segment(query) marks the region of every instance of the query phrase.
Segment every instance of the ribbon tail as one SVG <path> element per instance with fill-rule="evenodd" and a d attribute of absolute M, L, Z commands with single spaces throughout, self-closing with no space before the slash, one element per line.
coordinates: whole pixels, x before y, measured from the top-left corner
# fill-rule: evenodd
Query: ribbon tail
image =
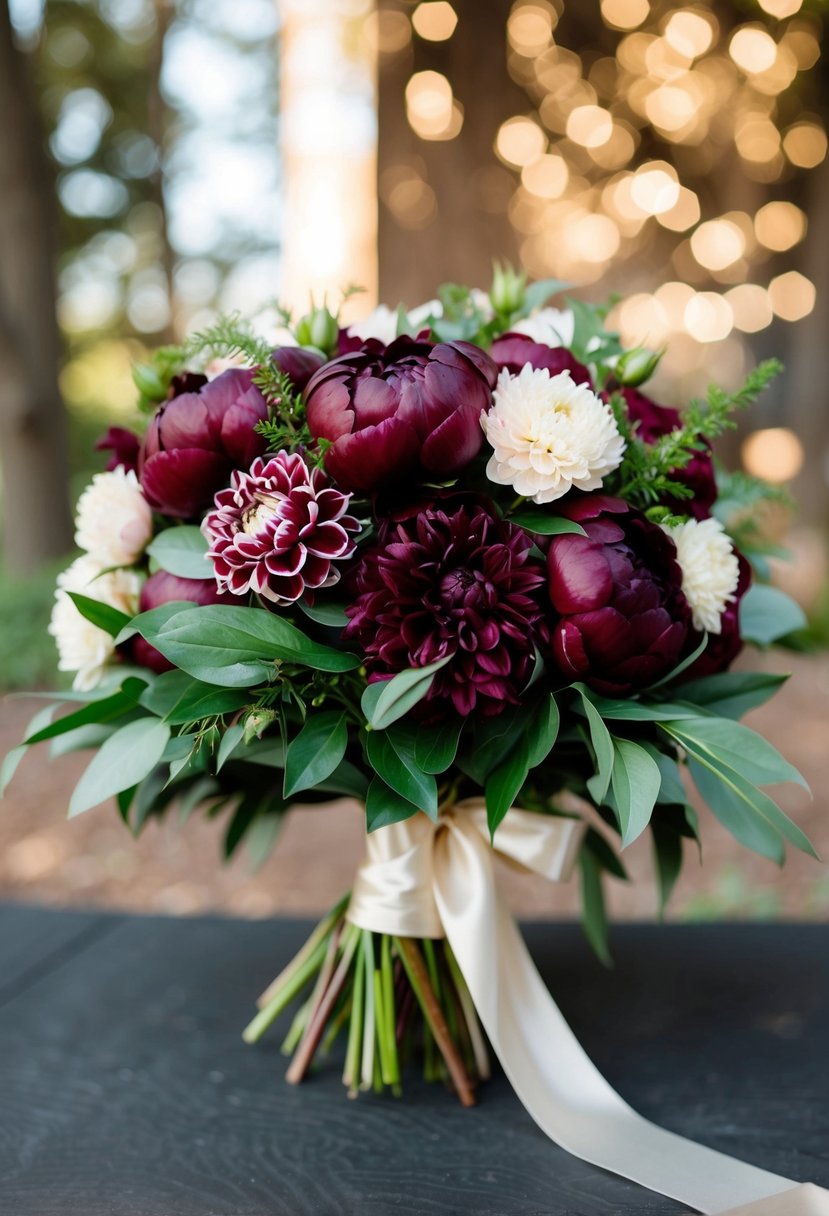
<path fill-rule="evenodd" d="M 435 857 L 434 890 L 441 921 L 490 1042 L 521 1102 L 542 1130 L 561 1147 L 580 1158 L 710 1215 L 793 1190 L 798 1184 L 666 1131 L 638 1115 L 606 1082 L 582 1048 L 557 1007 L 533 963 L 517 925 L 498 894 L 492 870 L 491 849 L 478 833 L 452 823 L 439 841 Z"/>

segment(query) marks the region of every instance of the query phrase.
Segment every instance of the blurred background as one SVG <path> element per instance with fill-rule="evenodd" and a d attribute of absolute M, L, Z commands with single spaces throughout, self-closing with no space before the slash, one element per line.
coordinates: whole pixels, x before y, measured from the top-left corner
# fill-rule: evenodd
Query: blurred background
<path fill-rule="evenodd" d="M 349 283 L 366 289 L 346 305 L 353 321 L 379 301 L 417 305 L 447 279 L 487 287 L 493 257 L 512 259 L 534 277 L 558 277 L 587 299 L 620 295 L 610 317 L 629 344 L 669 345 L 652 390 L 663 402 L 680 404 L 715 380 L 735 387 L 754 360 L 776 353 L 788 370 L 720 451 L 726 462 L 771 479 L 799 502 L 796 515 L 781 499 L 764 522 L 793 561 L 774 560 L 775 577 L 802 602 L 810 622 L 794 653 L 751 656 L 752 665 L 795 673 L 781 695 L 750 718 L 803 770 L 816 796 L 783 792 L 781 803 L 829 855 L 824 787 L 829 739 L 827 532 L 829 525 L 829 175 L 829 69 L 822 47 L 829 6 L 824 0 L 578 0 L 45 0 L 0 0 L 0 687 L 0 753 L 18 743 L 33 706 L 20 690 L 54 685 L 57 673 L 47 625 L 55 577 L 72 549 L 71 505 L 90 474 L 104 465 L 92 446 L 108 424 L 135 421 L 131 361 L 232 309 L 255 315 L 264 331 L 274 324 L 276 300 L 303 312 L 311 294 L 335 303 Z M 219 824 L 150 822 L 136 843 L 108 807 L 65 821 L 67 797 L 86 760 L 30 758 L 0 806 L 0 896 L 187 913 L 220 907 L 244 915 L 320 910 L 346 887 L 362 851 L 359 809 L 343 804 L 291 813 L 272 857 L 254 874 L 243 857 L 222 867 Z M 670 916 L 829 917 L 829 873 L 804 856 L 792 857 L 784 872 L 740 850 L 706 814 L 704 869 L 689 855 Z M 657 905 L 645 841 L 629 862 L 637 881 L 610 893 L 616 915 L 650 917 Z M 512 885 L 513 904 L 524 913 L 575 912 L 577 895 L 523 879 Z"/>

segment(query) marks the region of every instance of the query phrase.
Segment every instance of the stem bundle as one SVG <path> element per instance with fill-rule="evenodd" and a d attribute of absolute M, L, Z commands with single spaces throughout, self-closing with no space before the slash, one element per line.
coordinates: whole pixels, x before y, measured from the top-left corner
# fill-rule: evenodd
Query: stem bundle
<path fill-rule="evenodd" d="M 447 942 L 377 934 L 353 925 L 344 918 L 348 902 L 345 898 L 322 920 L 294 959 L 259 998 L 259 1011 L 242 1034 L 247 1043 L 256 1042 L 295 998 L 302 1000 L 281 1049 L 292 1058 L 285 1078 L 294 1085 L 304 1080 L 317 1054 L 326 1054 L 343 1031 L 346 1039 L 343 1081 L 351 1097 L 370 1089 L 401 1095 L 401 1067 L 421 1050 L 426 1080 L 443 1080 L 454 1088 L 463 1106 L 475 1105 L 475 1084 L 489 1075 L 488 1054 L 473 1002 Z"/>

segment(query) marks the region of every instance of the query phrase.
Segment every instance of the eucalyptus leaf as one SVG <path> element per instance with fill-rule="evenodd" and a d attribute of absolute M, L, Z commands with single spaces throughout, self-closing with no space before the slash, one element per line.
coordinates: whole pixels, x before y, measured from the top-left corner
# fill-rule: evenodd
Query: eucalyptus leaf
<path fill-rule="evenodd" d="M 612 787 L 621 829 L 623 849 L 640 836 L 649 823 L 661 787 L 661 775 L 657 764 L 644 748 L 629 740 L 613 738 L 614 759 L 612 773 Z"/>
<path fill-rule="evenodd" d="M 761 646 L 767 646 L 792 632 L 805 628 L 807 624 L 806 618 L 800 606 L 787 594 L 773 586 L 755 583 L 748 590 L 740 602 L 739 611 L 740 635 L 746 640 Z"/>
<path fill-rule="evenodd" d="M 207 555 L 208 544 L 200 529 L 195 526 L 174 526 L 158 534 L 147 548 L 147 553 L 159 568 L 178 577 L 201 580 L 213 580 L 215 576 L 212 564 Z"/>
<path fill-rule="evenodd" d="M 0 765 L 0 799 L 4 796 L 5 792 L 14 776 L 28 749 L 28 744 L 24 742 L 15 747 L 8 752 Z M 26 735 L 37 733 L 48 725 L 59 705 L 49 705 L 41 708 L 33 717 L 27 726 Z"/>
<path fill-rule="evenodd" d="M 752 782 L 760 785 L 793 782 L 808 790 L 808 785 L 800 772 L 783 757 L 771 743 L 749 727 L 726 718 L 704 717 L 691 721 L 673 722 L 667 725 L 668 732 L 688 750 L 693 746 L 698 751 L 712 756 L 723 762 Z"/>
<path fill-rule="evenodd" d="M 71 797 L 69 809 L 70 817 L 80 814 L 122 791 L 144 780 L 160 761 L 170 736 L 170 727 L 155 718 L 145 717 L 128 724 L 107 739 L 95 755 L 79 781 Z"/>
<path fill-rule="evenodd" d="M 132 678 L 125 680 L 121 690 L 99 700 L 84 704 L 80 709 L 69 713 L 30 735 L 25 740 L 26 745 L 33 745 L 72 731 L 79 727 L 94 723 L 103 723 L 118 717 L 135 707 L 146 686 L 145 682 Z"/>
<path fill-rule="evenodd" d="M 289 798 L 299 791 L 311 789 L 330 776 L 343 759 L 349 742 L 345 711 L 325 711 L 312 713 L 299 733 L 290 743 L 287 749 L 284 776 L 284 797 Z"/>
<path fill-rule="evenodd" d="M 454 657 L 450 655 L 422 667 L 406 669 L 383 683 L 379 692 L 372 691 L 380 682 L 368 686 L 363 696 L 362 707 L 368 722 L 375 731 L 384 729 L 403 716 L 428 694 L 435 673 L 447 664 Z"/>
<path fill-rule="evenodd" d="M 674 691 L 679 701 L 690 702 L 709 713 L 722 717 L 737 719 L 750 710 L 763 704 L 789 679 L 789 675 L 763 672 L 725 672 L 704 677 L 684 684 Z"/>
<path fill-rule="evenodd" d="M 593 703 L 590 691 L 583 685 L 574 683 L 573 687 L 580 695 L 587 720 L 598 770 L 597 779 L 590 784 L 590 792 L 598 803 L 602 803 L 610 785 L 614 764 L 614 748 L 611 736 L 599 712 Z"/>

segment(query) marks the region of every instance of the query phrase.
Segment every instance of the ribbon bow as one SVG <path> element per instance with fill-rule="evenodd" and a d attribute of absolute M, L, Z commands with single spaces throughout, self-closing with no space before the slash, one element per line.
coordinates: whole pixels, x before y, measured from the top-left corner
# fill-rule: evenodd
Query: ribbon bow
<path fill-rule="evenodd" d="M 421 814 L 368 835 L 367 855 L 358 872 L 347 916 L 357 927 L 399 936 L 448 939 L 494 1051 L 522 1104 L 548 1137 L 574 1155 L 711 1215 L 738 1208 L 745 1216 L 829 1212 L 829 1194 L 818 1187 L 804 1186 L 690 1141 L 650 1123 L 631 1108 L 602 1077 L 569 1028 L 534 965 L 516 924 L 496 888 L 492 862 L 494 850 L 516 865 L 559 882 L 570 875 L 585 830 L 582 821 L 511 809 L 497 831 L 494 848 L 490 846 L 484 800 L 471 798 L 443 812 L 436 823 Z"/>

